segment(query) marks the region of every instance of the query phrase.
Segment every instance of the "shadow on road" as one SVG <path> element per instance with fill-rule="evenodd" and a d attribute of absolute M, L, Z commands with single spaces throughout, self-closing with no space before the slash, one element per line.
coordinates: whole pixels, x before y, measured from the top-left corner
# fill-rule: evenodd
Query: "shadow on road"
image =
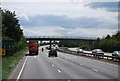
<path fill-rule="evenodd" d="M 33 55 L 27 54 L 24 56 L 36 56 L 38 55 Z"/>

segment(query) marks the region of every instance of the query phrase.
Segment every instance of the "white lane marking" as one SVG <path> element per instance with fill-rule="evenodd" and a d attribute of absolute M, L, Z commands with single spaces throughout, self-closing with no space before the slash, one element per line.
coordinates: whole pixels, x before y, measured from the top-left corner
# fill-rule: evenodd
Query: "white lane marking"
<path fill-rule="evenodd" d="M 99 70 L 95 69 L 91 69 L 96 72 Z"/>
<path fill-rule="evenodd" d="M 36 58 L 36 56 L 33 57 Z"/>
<path fill-rule="evenodd" d="M 54 67 L 53 63 L 52 66 Z"/>
<path fill-rule="evenodd" d="M 61 73 L 61 72 L 58 68 L 58 72 Z"/>
<path fill-rule="evenodd" d="M 68 81 L 70 81 L 69 78 Z"/>
<path fill-rule="evenodd" d="M 83 64 L 79 64 L 82 66 L 83 66 Z"/>
<path fill-rule="evenodd" d="M 22 67 L 20 71 L 16 81 L 18 81 L 19 80 L 24 68 L 28 58 L 27 56 Z"/>

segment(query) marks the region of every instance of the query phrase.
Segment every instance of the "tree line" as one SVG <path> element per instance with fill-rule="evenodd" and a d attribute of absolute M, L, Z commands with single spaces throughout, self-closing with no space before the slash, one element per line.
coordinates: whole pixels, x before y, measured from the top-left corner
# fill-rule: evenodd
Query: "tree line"
<path fill-rule="evenodd" d="M 116 51 L 120 51 L 120 32 L 119 30 L 116 34 L 112 35 L 113 36 L 108 35 L 103 38 L 99 38 L 99 36 L 97 39 L 94 43 L 93 47 L 91 47 L 89 43 L 86 41 L 61 41 L 59 42 L 59 46 L 64 47 L 78 47 L 85 50 L 101 49 L 105 52 L 112 52 L 118 50 Z"/>
<path fill-rule="evenodd" d="M 96 43 L 95 41 L 95 46 L 93 47 L 101 49 L 106 52 L 120 51 L 120 31 L 119 31 L 115 34 L 111 36 L 109 35 L 105 36 L 107 37 L 101 38 L 97 38 Z"/>
<path fill-rule="evenodd" d="M 73 40 L 69 41 L 65 40 L 64 41 L 60 41 L 59 44 L 60 47 L 78 47 L 85 50 L 90 50 L 91 48 L 88 42 L 86 41 L 71 41 Z"/>
<path fill-rule="evenodd" d="M 21 50 L 22 49 L 26 46 L 26 43 L 25 38 L 23 34 L 23 31 L 20 27 L 19 20 L 15 13 L 16 12 L 12 12 L 8 10 L 4 10 L 0 9 L 0 12 L 2 16 L 2 44 L 3 42 L 2 46 L 4 43 L 4 41 L 14 41 L 14 46 L 13 44 L 14 48 L 13 47 L 14 51 L 12 53 L 14 52 L 14 53 Z M 8 50 L 7 53 L 8 56 L 11 52 Z"/>

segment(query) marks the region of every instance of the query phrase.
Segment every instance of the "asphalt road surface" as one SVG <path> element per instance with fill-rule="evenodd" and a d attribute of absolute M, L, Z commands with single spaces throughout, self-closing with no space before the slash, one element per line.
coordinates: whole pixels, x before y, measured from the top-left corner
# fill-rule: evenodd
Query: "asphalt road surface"
<path fill-rule="evenodd" d="M 68 54 L 64 53 L 58 52 L 58 57 L 48 57 L 48 50 L 44 50 L 44 52 L 41 51 L 41 49 L 40 47 L 39 55 L 35 56 L 26 56 L 26 58 L 25 62 L 23 66 L 24 66 L 21 70 L 21 71 L 18 76 L 18 79 L 64 79 L 68 80 L 73 79 L 117 79 L 118 77 L 118 65 L 111 64 L 103 62 L 90 59 L 78 56 Z"/>

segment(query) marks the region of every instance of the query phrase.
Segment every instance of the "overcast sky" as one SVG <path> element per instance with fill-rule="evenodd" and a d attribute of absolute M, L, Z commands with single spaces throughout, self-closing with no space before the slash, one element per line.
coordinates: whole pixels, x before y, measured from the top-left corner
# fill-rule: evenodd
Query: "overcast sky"
<path fill-rule="evenodd" d="M 92 37 L 102 37 L 107 35 L 108 34 L 112 35 L 113 34 L 117 31 L 118 25 L 118 4 L 117 0 L 105 0 L 108 2 L 91 2 L 88 0 L 86 0 L 86 2 L 82 0 L 66 0 L 66 2 L 63 1 L 59 2 L 59 0 L 57 0 L 57 3 L 55 0 L 51 0 L 51 2 L 47 0 L 46 0 L 43 2 L 40 0 L 42 2 L 34 2 L 28 1 L 30 2 L 25 2 L 21 0 L 21 2 L 17 2 L 14 0 L 10 2 L 7 0 L 5 0 L 2 4 L 3 9 L 6 9 L 11 11 L 15 11 L 20 21 L 21 27 L 23 29 L 24 35 L 29 36 L 73 36 Z"/>

